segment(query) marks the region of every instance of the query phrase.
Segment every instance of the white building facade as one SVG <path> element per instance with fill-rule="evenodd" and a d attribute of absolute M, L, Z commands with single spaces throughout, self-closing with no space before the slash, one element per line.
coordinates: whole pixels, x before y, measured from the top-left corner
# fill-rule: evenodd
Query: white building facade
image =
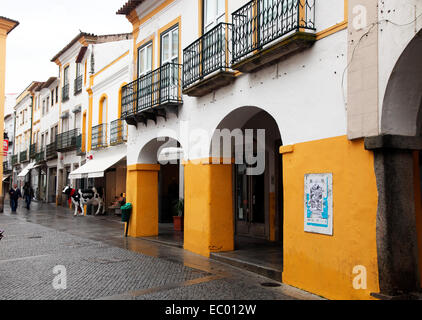
<path fill-rule="evenodd" d="M 129 73 L 130 58 L 129 50 L 132 40 L 127 39 L 110 43 L 98 44 L 94 47 L 95 53 L 95 71 L 90 77 L 90 85 L 87 90 L 89 95 L 89 103 L 88 108 L 84 110 L 84 114 L 90 115 L 87 122 L 88 130 L 86 163 L 79 168 L 70 173 L 70 179 L 81 182 L 80 185 L 85 187 L 92 186 L 103 189 L 105 194 L 105 200 L 108 206 L 118 197 L 126 192 L 126 156 L 127 126 L 125 122 L 121 120 L 121 88 L 130 82 Z"/>
<path fill-rule="evenodd" d="M 30 160 L 29 155 L 30 151 L 32 126 L 32 115 L 33 109 L 34 91 L 39 84 L 39 82 L 33 82 L 24 92 L 19 95 L 16 101 L 16 106 L 14 107 L 15 119 L 15 136 L 14 149 L 12 158 L 13 170 L 13 183 L 17 183 L 19 187 L 23 187 L 24 183 L 29 181 Z"/>
<path fill-rule="evenodd" d="M 60 68 L 60 117 L 59 134 L 57 138 L 57 152 L 59 150 L 57 174 L 57 191 L 62 190 L 65 185 L 72 185 L 76 187 L 78 181 L 69 177 L 70 173 L 77 169 L 86 162 L 86 152 L 91 149 L 89 144 L 92 133 L 92 83 L 96 74 L 101 72 L 106 65 L 121 52 L 122 43 L 130 38 L 129 34 L 98 36 L 85 33 L 81 33 L 52 59 Z M 61 198 L 61 192 L 57 192 L 57 203 L 66 203 Z M 87 187 L 82 184 L 77 187 Z"/>
<path fill-rule="evenodd" d="M 207 256 L 235 250 L 239 236 L 279 243 L 284 261 L 279 275 L 283 282 L 329 298 L 365 299 L 389 297 L 420 289 L 422 230 L 419 172 L 421 79 L 420 74 L 420 37 L 422 10 L 420 1 L 401 1 L 275 0 L 198 1 L 172 0 L 150 1 L 126 1 L 118 13 L 126 16 L 133 26 L 131 82 L 122 89 L 122 116 L 129 125 L 127 185 L 137 186 L 128 190 L 128 200 L 134 206 L 129 234 L 134 237 L 158 236 L 163 198 L 171 199 L 170 185 L 175 181 L 184 199 L 184 249 Z M 364 266 L 368 276 L 365 288 L 353 288 L 356 266 Z M 164 149 L 178 150 L 173 165 L 160 161 Z M 322 193 L 319 205 L 315 201 L 319 189 Z M 397 224 L 404 228 L 388 228 Z M 399 178 L 393 172 L 402 172 Z"/>

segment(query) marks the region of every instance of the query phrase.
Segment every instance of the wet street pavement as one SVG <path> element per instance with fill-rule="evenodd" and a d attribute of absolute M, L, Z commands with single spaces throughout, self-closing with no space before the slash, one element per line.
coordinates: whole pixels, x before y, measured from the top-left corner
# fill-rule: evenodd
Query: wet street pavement
<path fill-rule="evenodd" d="M 0 229 L 4 231 L 4 239 L 0 241 L 0 300 L 24 299 L 29 300 L 84 300 L 88 299 L 139 300 L 263 300 L 321 299 L 321 298 L 288 286 L 266 287 L 261 284 L 274 283 L 274 281 L 256 274 L 196 255 L 175 246 L 170 246 L 154 241 L 141 239 L 125 238 L 123 233 L 124 227 L 119 218 L 114 216 L 98 217 L 74 217 L 70 210 L 45 204 L 32 203 L 32 208 L 29 212 L 20 204 L 17 214 L 12 214 L 6 203 L 4 213 L 0 215 Z M 64 274 L 53 273 L 56 266 L 64 266 L 66 273 L 66 289 L 55 289 L 53 285 L 56 276 Z"/>

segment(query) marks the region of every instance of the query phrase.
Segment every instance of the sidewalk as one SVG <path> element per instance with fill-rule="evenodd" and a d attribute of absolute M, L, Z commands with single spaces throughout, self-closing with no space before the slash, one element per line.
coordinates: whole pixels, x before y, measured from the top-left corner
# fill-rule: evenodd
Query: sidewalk
<path fill-rule="evenodd" d="M 320 299 L 314 295 L 283 285 L 274 288 L 264 287 L 263 283 L 274 282 L 266 278 L 201 257 L 178 248 L 140 239 L 127 238 L 123 236 L 123 225 L 116 217 L 73 217 L 71 210 L 34 202 L 29 212 L 20 205 L 17 214 L 11 214 L 8 205 L 5 206 L 5 213 L 0 215 L 0 228 L 5 230 L 5 237 L 0 243 L 0 282 L 1 288 L 0 299 L 12 300 L 17 299 L 57 299 L 61 300 L 110 299 L 126 299 L 223 300 L 271 300 Z M 58 265 L 65 266 L 67 273 L 67 290 L 55 290 L 52 285 L 55 275 L 52 269 Z"/>

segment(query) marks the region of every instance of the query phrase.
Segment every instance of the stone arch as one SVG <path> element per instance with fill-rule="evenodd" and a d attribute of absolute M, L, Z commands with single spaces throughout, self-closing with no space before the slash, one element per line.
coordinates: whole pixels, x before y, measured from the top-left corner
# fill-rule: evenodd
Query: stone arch
<path fill-rule="evenodd" d="M 271 129 L 266 133 L 270 136 L 275 137 L 281 141 L 281 132 L 278 124 L 274 117 L 266 110 L 255 106 L 244 106 L 232 110 L 221 119 L 213 133 L 212 138 L 210 142 L 210 157 L 216 156 L 216 152 L 219 152 L 221 155 L 221 150 L 213 150 L 213 139 L 216 138 L 216 130 L 220 130 L 227 129 L 231 131 L 236 129 L 240 129 L 248 127 L 252 129 L 259 129 L 260 125 L 267 125 L 266 130 Z M 251 122 L 251 119 L 256 119 L 256 122 Z"/>
<path fill-rule="evenodd" d="M 153 139 L 144 144 L 140 150 L 137 163 L 142 164 L 159 164 L 159 160 L 158 158 L 160 150 L 164 148 L 181 148 L 181 144 L 178 138 L 174 136 L 171 135 L 167 136 L 161 136 Z"/>
<path fill-rule="evenodd" d="M 382 134 L 409 136 L 421 136 L 421 114 L 420 110 L 422 105 L 422 64 L 420 60 L 422 49 L 422 29 L 415 36 L 408 45 L 398 60 L 391 74 L 383 101 L 381 123 L 381 130 Z"/>

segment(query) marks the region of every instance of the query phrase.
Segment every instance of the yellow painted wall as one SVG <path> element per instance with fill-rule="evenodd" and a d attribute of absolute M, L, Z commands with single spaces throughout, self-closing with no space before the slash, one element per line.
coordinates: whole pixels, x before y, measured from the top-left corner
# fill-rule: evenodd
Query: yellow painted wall
<path fill-rule="evenodd" d="M 5 74 L 6 52 L 6 43 L 7 31 L 0 29 L 0 119 L 3 119 L 0 122 L 0 136 L 3 137 L 4 129 L 4 123 L 3 118 L 4 120 L 5 97 Z M 0 181 L 4 180 L 3 179 L 3 152 L 0 152 Z M 3 196 L 2 183 L 0 183 L 0 198 Z"/>
<path fill-rule="evenodd" d="M 129 226 L 129 236 L 134 237 L 158 236 L 158 173 L 160 170 L 160 165 L 139 164 L 137 165 L 129 166 L 127 172 L 127 202 L 132 203 L 133 206 L 131 218 Z"/>
<path fill-rule="evenodd" d="M 283 154 L 284 176 L 284 220 L 284 263 L 283 282 L 330 299 L 370 299 L 370 292 L 379 292 L 376 239 L 376 222 L 378 195 L 374 170 L 374 158 L 373 153 L 365 150 L 363 140 L 352 142 L 344 136 L 294 145 L 291 153 Z M 304 232 L 304 176 L 311 173 L 333 173 L 333 222 L 334 236 L 314 234 Z M 357 290 L 353 289 L 353 268 L 358 265 L 366 266 L 367 272 L 367 290 Z"/>
<path fill-rule="evenodd" d="M 225 165 L 199 164 L 190 162 L 185 165 L 185 216 L 184 249 L 207 257 L 213 252 L 234 251 L 234 228 L 232 176 L 232 165 Z"/>

